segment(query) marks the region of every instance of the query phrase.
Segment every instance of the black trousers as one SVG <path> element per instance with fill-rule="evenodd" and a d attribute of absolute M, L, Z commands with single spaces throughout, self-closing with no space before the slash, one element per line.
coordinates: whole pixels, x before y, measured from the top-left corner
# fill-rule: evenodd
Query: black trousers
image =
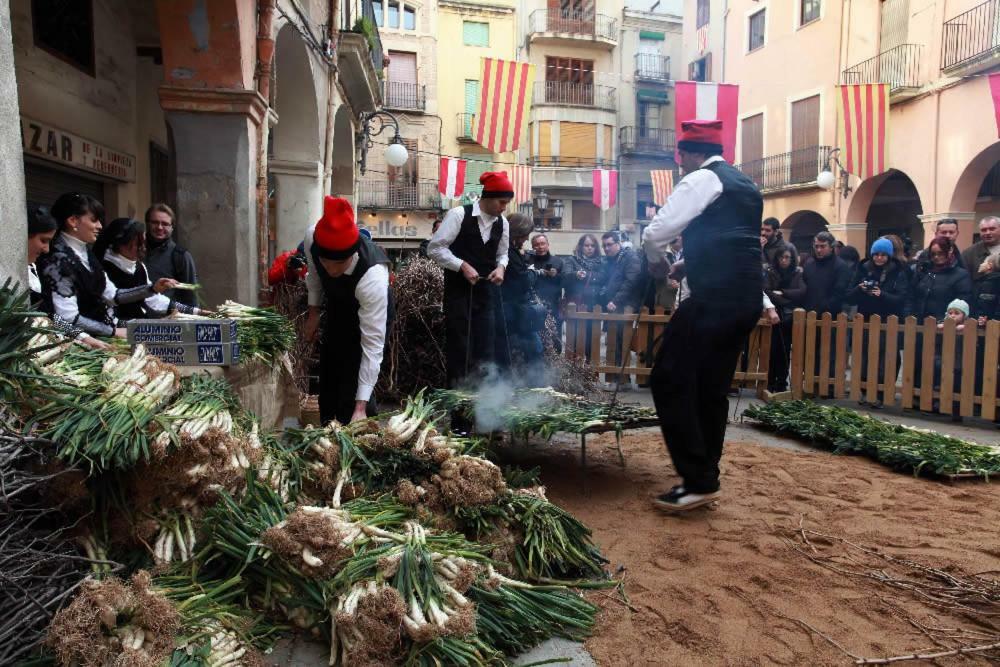
<path fill-rule="evenodd" d="M 771 392 L 782 392 L 787 390 L 788 386 L 789 361 L 792 341 L 792 319 L 782 319 L 779 325 L 772 327 L 769 377 L 768 386 Z"/>
<path fill-rule="evenodd" d="M 736 304 L 703 303 L 691 298 L 683 301 L 673 314 L 664 331 L 662 344 L 651 377 L 652 392 L 663 435 L 674 465 L 688 492 L 709 493 L 719 490 L 719 463 L 722 453 L 729 405 L 727 395 L 743 345 L 759 319 L 761 307 L 759 295 L 754 299 L 745 299 Z"/>
<path fill-rule="evenodd" d="M 319 405 L 321 421 L 324 425 L 335 419 L 342 424 L 348 423 L 353 415 L 356 398 L 361 357 L 360 341 L 353 338 L 346 340 L 339 338 L 335 334 L 325 336 L 321 343 L 320 354 Z M 374 394 L 367 403 L 367 414 L 371 416 L 378 414 Z"/>
<path fill-rule="evenodd" d="M 475 286 L 471 285 L 464 279 L 446 279 L 443 304 L 446 330 L 446 358 L 448 387 L 457 387 L 468 375 L 477 373 L 483 365 L 494 361 L 495 325 L 494 291 L 499 288 L 482 279 Z"/>

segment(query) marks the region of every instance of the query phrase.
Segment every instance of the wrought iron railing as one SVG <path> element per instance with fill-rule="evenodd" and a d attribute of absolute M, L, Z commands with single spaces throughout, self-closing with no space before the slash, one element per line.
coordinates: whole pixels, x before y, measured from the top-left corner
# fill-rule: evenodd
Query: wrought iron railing
<path fill-rule="evenodd" d="M 471 113 L 459 113 L 457 116 L 458 126 L 457 137 L 459 141 L 473 141 L 475 130 L 475 114 Z"/>
<path fill-rule="evenodd" d="M 736 166 L 764 192 L 782 190 L 790 187 L 806 185 L 815 182 L 819 173 L 828 168 L 830 155 L 832 148 L 828 146 L 815 146 L 742 163 Z"/>
<path fill-rule="evenodd" d="M 599 158 L 580 158 L 561 156 L 535 156 L 529 158 L 529 165 L 536 167 L 556 167 L 579 168 L 610 168 L 615 166 L 614 160 Z"/>
<path fill-rule="evenodd" d="M 631 126 L 621 127 L 619 134 L 620 148 L 620 154 L 649 153 L 647 154 L 673 154 L 676 146 L 674 129 L 656 128 L 644 128 Z"/>
<path fill-rule="evenodd" d="M 535 83 L 533 104 L 540 104 L 582 106 L 598 108 L 612 111 L 616 110 L 616 89 L 608 86 L 556 81 L 540 81 Z"/>
<path fill-rule="evenodd" d="M 846 85 L 885 83 L 890 85 L 890 92 L 905 88 L 918 88 L 921 84 L 920 69 L 923 46 L 916 44 L 902 44 L 847 69 L 842 72 L 842 83 Z"/>
<path fill-rule="evenodd" d="M 635 77 L 641 79 L 659 81 L 670 81 L 670 57 L 657 54 L 651 54 L 637 53 L 635 56 Z"/>
<path fill-rule="evenodd" d="M 360 182 L 358 189 L 357 208 L 368 207 L 386 209 L 414 210 L 419 209 L 436 209 L 440 208 L 441 199 L 436 182 L 426 181 L 420 181 L 416 183 L 406 182 L 390 182 L 385 180 L 367 179 Z"/>
<path fill-rule="evenodd" d="M 529 17 L 529 33 L 556 32 L 612 41 L 617 41 L 617 18 L 592 11 L 564 10 L 541 10 L 533 11 Z"/>
<path fill-rule="evenodd" d="M 384 106 L 392 109 L 415 110 L 424 111 L 426 107 L 426 86 L 421 84 L 403 82 L 383 81 L 383 92 Z"/>
<path fill-rule="evenodd" d="M 945 70 L 961 66 L 1000 53 L 1000 0 L 988 0 L 981 4 L 945 22 L 943 26 L 943 35 L 941 68 Z"/>

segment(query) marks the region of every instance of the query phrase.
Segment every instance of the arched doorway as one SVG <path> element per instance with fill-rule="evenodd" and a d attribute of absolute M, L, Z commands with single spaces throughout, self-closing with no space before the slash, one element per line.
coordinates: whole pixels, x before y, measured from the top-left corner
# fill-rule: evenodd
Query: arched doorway
<path fill-rule="evenodd" d="M 879 237 L 891 234 L 899 235 L 904 241 L 911 240 L 914 248 L 922 247 L 924 240 L 923 224 L 920 219 L 923 209 L 918 191 L 910 178 L 903 171 L 891 170 L 887 177 L 880 184 L 874 194 L 865 217 L 867 225 L 866 240 L 866 248 L 858 250 L 864 257 L 869 246 Z"/>
<path fill-rule="evenodd" d="M 951 204 L 951 211 L 974 212 L 977 221 L 988 215 L 1000 215 L 1000 142 L 996 142 L 970 161 L 957 181 Z"/>
<path fill-rule="evenodd" d="M 307 228 L 320 217 L 322 206 L 322 161 L 321 152 L 323 144 L 319 130 L 318 100 L 308 47 L 294 26 L 286 24 L 279 30 L 275 44 L 274 67 L 274 107 L 279 121 L 271 131 L 271 141 L 268 169 L 275 200 L 273 208 L 275 218 L 273 222 L 278 252 L 294 249 L 302 240 Z"/>
<path fill-rule="evenodd" d="M 818 233 L 828 229 L 828 224 L 825 218 L 818 213 L 808 210 L 803 210 L 790 215 L 781 225 L 784 238 L 795 246 L 799 253 L 807 255 L 811 252 L 813 237 Z"/>
<path fill-rule="evenodd" d="M 346 198 L 353 202 L 354 190 L 355 157 L 354 140 L 354 133 L 350 110 L 347 105 L 341 104 L 338 108 L 335 116 L 333 145 L 332 168 L 330 190 L 332 194 Z"/>

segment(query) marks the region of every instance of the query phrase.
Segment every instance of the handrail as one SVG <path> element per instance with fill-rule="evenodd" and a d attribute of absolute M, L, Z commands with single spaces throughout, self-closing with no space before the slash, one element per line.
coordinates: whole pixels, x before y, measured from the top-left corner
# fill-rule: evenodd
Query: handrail
<path fill-rule="evenodd" d="M 582 11 L 566 9 L 554 10 L 539 9 L 531 13 L 529 17 L 529 33 L 543 33 L 547 32 L 571 34 L 613 41 L 617 41 L 617 18 L 589 10 Z"/>
<path fill-rule="evenodd" d="M 667 154 L 673 154 L 676 147 L 675 130 L 671 128 L 644 128 L 632 126 L 621 127 L 619 132 L 620 152 L 624 154 L 640 153 Z"/>
<path fill-rule="evenodd" d="M 917 44 L 902 44 L 844 70 L 842 74 L 842 84 L 847 85 L 885 83 L 890 85 L 890 92 L 903 88 L 916 88 L 920 87 L 920 66 L 923 47 Z"/>
<path fill-rule="evenodd" d="M 988 56 L 1000 53 L 1000 0 L 988 0 L 956 16 L 943 24 L 941 68 L 945 70 L 958 67 Z"/>
<path fill-rule="evenodd" d="M 593 107 L 612 111 L 616 110 L 616 88 L 600 85 L 555 81 L 536 81 L 533 99 L 533 105 L 560 105 Z"/>
<path fill-rule="evenodd" d="M 734 165 L 755 183 L 762 192 L 776 191 L 792 187 L 810 184 L 815 182 L 818 174 L 829 165 L 829 159 L 832 148 L 828 146 L 815 146 L 770 156 Z"/>

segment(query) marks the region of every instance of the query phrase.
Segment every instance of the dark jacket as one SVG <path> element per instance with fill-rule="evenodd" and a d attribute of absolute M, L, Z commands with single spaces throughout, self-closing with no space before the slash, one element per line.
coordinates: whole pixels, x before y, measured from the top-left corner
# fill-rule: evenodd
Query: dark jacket
<path fill-rule="evenodd" d="M 981 240 L 971 246 L 961 253 L 961 264 L 970 274 L 971 279 L 974 283 L 978 283 L 984 280 L 989 274 L 980 274 L 978 270 L 980 266 L 990 254 L 990 250 Z"/>
<path fill-rule="evenodd" d="M 147 254 L 143 261 L 146 267 L 150 281 L 155 284 L 160 278 L 171 278 L 184 283 L 196 284 L 198 280 L 194 261 L 189 251 L 179 246 L 171 239 L 159 244 L 147 238 Z M 196 294 L 192 291 L 182 290 L 171 290 L 165 293 L 171 299 L 189 306 L 197 306 Z"/>
<path fill-rule="evenodd" d="M 859 313 L 867 317 L 877 314 L 883 319 L 891 315 L 903 318 L 909 313 L 910 279 L 910 270 L 896 259 L 890 258 L 884 269 L 875 265 L 871 259 L 867 259 L 859 264 L 851 281 L 846 300 L 850 304 L 857 305 Z M 880 289 L 880 293 L 877 297 L 859 287 L 864 281 L 873 281 Z"/>
<path fill-rule="evenodd" d="M 605 258 L 604 282 L 598 301 L 602 308 L 613 302 L 619 311 L 628 306 L 635 308 L 639 305 L 641 294 L 641 260 L 635 251 L 631 248 L 622 248 L 614 258 Z"/>
<path fill-rule="evenodd" d="M 981 280 L 974 284 L 974 301 L 972 305 L 972 316 L 976 318 L 981 317 L 1000 320 L 1000 273 L 994 271 L 983 275 Z"/>
<path fill-rule="evenodd" d="M 564 260 L 562 278 L 566 301 L 577 305 L 578 309 L 592 310 L 593 306 L 597 304 L 599 291 L 603 281 L 603 262 L 601 256 L 597 254 L 588 258 L 574 254 Z M 581 280 L 577 275 L 581 270 L 587 275 Z"/>
<path fill-rule="evenodd" d="M 527 258 L 529 263 L 536 271 L 554 268 L 557 276 L 550 277 L 541 273 L 536 274 L 535 290 L 538 295 L 553 313 L 557 313 L 562 293 L 562 281 L 563 261 L 549 253 L 538 255 L 531 253 Z"/>
<path fill-rule="evenodd" d="M 803 269 L 794 265 L 784 272 L 772 266 L 768 268 L 766 275 L 766 283 L 765 292 L 771 301 L 776 307 L 783 320 L 790 318 L 793 310 L 802 306 L 807 290 L 804 279 Z M 778 290 L 782 294 L 775 294 Z"/>
<path fill-rule="evenodd" d="M 845 295 L 849 287 L 851 276 L 848 264 L 834 255 L 821 259 L 812 258 L 806 262 L 803 269 L 805 282 L 807 289 L 803 306 L 808 311 L 815 311 L 818 315 L 827 312 L 835 315 L 842 311 Z"/>
<path fill-rule="evenodd" d="M 762 246 L 762 251 L 766 259 L 766 263 L 769 267 L 775 265 L 775 260 L 779 253 L 785 250 L 789 250 L 792 254 L 794 263 L 798 264 L 798 252 L 794 245 L 784 240 L 779 230 L 766 245 Z"/>
<path fill-rule="evenodd" d="M 941 272 L 931 272 L 929 263 L 916 264 L 912 293 L 913 305 L 912 312 L 920 321 L 929 316 L 938 319 L 944 318 L 949 303 L 955 299 L 971 300 L 973 291 L 971 278 L 969 272 L 955 264 Z"/>

